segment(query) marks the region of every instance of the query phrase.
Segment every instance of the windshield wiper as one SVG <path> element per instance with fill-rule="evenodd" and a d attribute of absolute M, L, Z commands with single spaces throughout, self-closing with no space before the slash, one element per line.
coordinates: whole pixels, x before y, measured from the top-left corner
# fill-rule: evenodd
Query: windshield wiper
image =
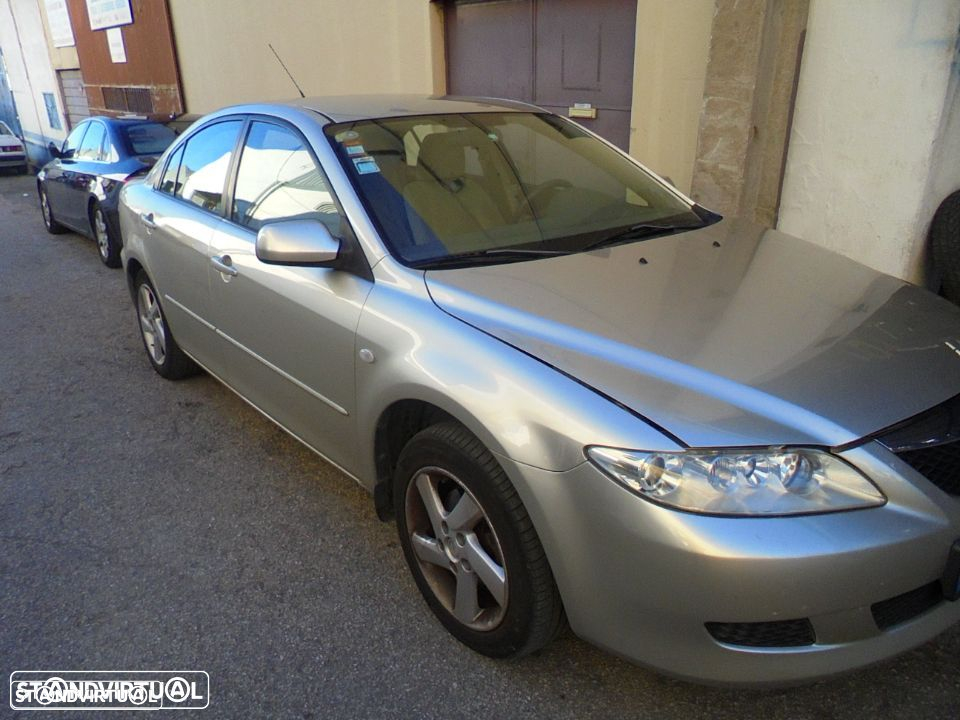
<path fill-rule="evenodd" d="M 485 262 L 498 259 L 527 259 L 533 257 L 546 257 L 571 254 L 569 250 L 560 250 L 525 248 L 494 248 L 463 253 L 449 256 L 434 258 L 416 262 L 413 266 L 419 269 L 430 269 L 452 265 L 466 265 Z"/>
<path fill-rule="evenodd" d="M 647 223 L 639 223 L 628 228 L 611 234 L 585 246 L 580 251 L 585 252 L 622 241 L 640 239 L 672 234 L 677 232 L 704 227 L 707 223 L 699 222 L 697 223 L 669 224 Z"/>

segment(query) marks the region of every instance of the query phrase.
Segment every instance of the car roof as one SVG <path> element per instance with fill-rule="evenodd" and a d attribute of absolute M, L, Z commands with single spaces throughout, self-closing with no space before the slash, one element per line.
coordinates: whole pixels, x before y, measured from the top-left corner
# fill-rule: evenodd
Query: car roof
<path fill-rule="evenodd" d="M 368 95 L 348 95 L 300 98 L 282 104 L 311 110 L 327 117 L 334 122 L 343 122 L 388 117 L 435 114 L 490 112 L 527 112 L 540 110 L 537 106 L 511 100 L 491 98 L 417 95 L 413 94 L 372 94 Z"/>
<path fill-rule="evenodd" d="M 84 118 L 83 122 L 94 120 L 100 121 L 112 127 L 130 126 L 135 125 L 149 124 L 162 125 L 163 123 L 142 116 L 130 117 L 117 117 L 97 115 L 94 115 Z"/>

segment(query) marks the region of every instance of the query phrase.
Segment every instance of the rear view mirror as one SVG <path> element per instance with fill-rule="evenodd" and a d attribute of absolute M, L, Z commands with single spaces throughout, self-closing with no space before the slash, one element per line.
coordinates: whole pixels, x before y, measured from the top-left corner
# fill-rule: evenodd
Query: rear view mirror
<path fill-rule="evenodd" d="M 59 147 L 52 142 L 50 142 L 47 148 L 50 154 L 53 158 L 58 159 L 62 158 L 62 154 Z"/>
<path fill-rule="evenodd" d="M 256 257 L 264 263 L 280 265 L 332 267 L 338 258 L 341 245 L 340 240 L 333 237 L 327 227 L 317 220 L 289 220 L 267 224 L 259 230 L 256 241 Z"/>

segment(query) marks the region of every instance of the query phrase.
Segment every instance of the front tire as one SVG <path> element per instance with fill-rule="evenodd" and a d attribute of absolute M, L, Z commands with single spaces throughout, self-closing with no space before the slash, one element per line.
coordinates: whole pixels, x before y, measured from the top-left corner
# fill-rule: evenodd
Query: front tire
<path fill-rule="evenodd" d="M 960 189 L 949 195 L 940 205 L 935 213 L 929 230 L 929 234 L 934 262 L 942 277 L 942 285 L 941 294 L 955 304 L 960 304 Z"/>
<path fill-rule="evenodd" d="M 52 210 L 46 190 L 42 185 L 38 190 L 42 216 L 46 230 L 51 234 L 62 234 L 68 230 L 56 221 Z"/>
<path fill-rule="evenodd" d="M 484 655 L 498 658 L 523 656 L 544 647 L 556 634 L 562 621 L 562 605 L 550 568 L 534 527 L 513 486 L 491 453 L 466 429 L 455 423 L 440 423 L 418 433 L 402 451 L 395 474 L 394 496 L 400 540 L 410 570 L 429 607 L 450 633 L 467 646 Z"/>
<path fill-rule="evenodd" d="M 134 285 L 136 309 L 141 338 L 151 364 L 157 373 L 167 379 L 174 380 L 184 378 L 197 373 L 199 368 L 180 348 L 170 331 L 155 290 L 145 272 L 141 270 L 137 274 Z"/>
<path fill-rule="evenodd" d="M 91 208 L 90 215 L 90 224 L 97 246 L 99 256 L 104 265 L 110 268 L 119 268 L 121 264 L 120 250 L 121 244 L 107 221 L 106 216 L 99 203 L 94 203 Z"/>

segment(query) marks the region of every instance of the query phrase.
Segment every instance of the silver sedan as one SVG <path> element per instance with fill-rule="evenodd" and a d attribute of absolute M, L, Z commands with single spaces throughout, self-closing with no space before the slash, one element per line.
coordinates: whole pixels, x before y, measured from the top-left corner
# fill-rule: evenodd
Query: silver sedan
<path fill-rule="evenodd" d="M 381 519 L 395 518 L 406 560 L 429 608 L 455 637 L 478 652 L 499 658 L 527 654 L 547 644 L 564 622 L 590 642 L 670 674 L 713 683 L 774 683 L 824 676 L 886 658 L 931 639 L 960 618 L 960 310 L 920 289 L 793 237 L 719 215 L 697 205 L 612 146 L 564 118 L 516 102 L 358 95 L 226 108 L 199 120 L 171 146 L 144 181 L 126 185 L 121 198 L 123 262 L 147 356 L 159 375 L 176 380 L 202 368 L 370 491 Z"/>

